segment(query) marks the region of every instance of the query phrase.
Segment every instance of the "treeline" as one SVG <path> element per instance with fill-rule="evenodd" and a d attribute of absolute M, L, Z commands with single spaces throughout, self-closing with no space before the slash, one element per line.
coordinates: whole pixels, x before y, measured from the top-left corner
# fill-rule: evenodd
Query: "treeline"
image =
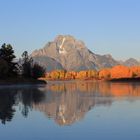
<path fill-rule="evenodd" d="M 108 68 L 102 69 L 98 71 L 94 70 L 88 70 L 76 72 L 74 71 L 55 70 L 45 74 L 45 79 L 50 80 L 64 80 L 81 79 L 86 80 L 90 79 L 101 80 L 107 80 L 116 79 L 133 78 L 140 78 L 140 66 L 127 67 L 122 65 L 118 65 L 111 68 Z"/>
<path fill-rule="evenodd" d="M 29 56 L 27 51 L 23 52 L 23 53 L 20 59 L 18 61 L 14 53 L 13 47 L 9 44 L 5 44 L 5 43 L 1 46 L 0 51 L 0 79 L 18 78 L 27 78 L 38 79 L 40 77 L 44 76 L 45 72 L 45 69 L 41 66 L 33 61 L 33 59 Z"/>
<path fill-rule="evenodd" d="M 104 79 L 124 79 L 129 78 L 127 79 L 134 78 L 140 78 L 140 66 L 133 66 L 129 67 L 121 65 L 117 65 L 119 66 L 114 66 L 113 68 L 100 70 L 99 73 L 99 78 Z"/>
<path fill-rule="evenodd" d="M 87 80 L 91 79 L 100 80 L 122 79 L 129 78 L 140 78 L 140 66 L 127 67 L 122 65 L 115 66 L 111 68 L 107 68 L 99 70 L 88 70 L 76 72 L 77 71 L 75 71 L 55 70 L 48 73 L 45 73 L 45 68 L 37 63 L 33 61 L 32 57 L 29 56 L 27 51 L 24 51 L 19 60 L 16 59 L 13 48 L 10 44 L 6 44 L 4 43 L 0 48 L 0 79 L 17 78 L 28 78 L 37 79 L 41 77 L 46 79 L 47 80 L 65 80 L 80 79 Z"/>
<path fill-rule="evenodd" d="M 59 70 L 56 70 L 52 71 L 48 73 L 45 74 L 45 78 L 48 80 L 65 80 L 80 79 L 84 79 L 97 78 L 98 74 L 96 70 L 81 71 L 79 72 L 71 71 Z"/>

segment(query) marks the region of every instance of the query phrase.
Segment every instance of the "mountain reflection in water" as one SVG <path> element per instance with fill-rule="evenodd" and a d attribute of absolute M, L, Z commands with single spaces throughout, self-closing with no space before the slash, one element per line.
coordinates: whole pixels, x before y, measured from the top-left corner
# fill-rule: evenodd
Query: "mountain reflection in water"
<path fill-rule="evenodd" d="M 45 87 L 28 87 L 0 88 L 0 119 L 3 124 L 7 122 L 12 120 L 18 108 L 24 117 L 28 117 L 28 113 L 32 113 L 32 110 L 43 112 L 48 118 L 50 118 L 54 119 L 57 124 L 62 125 L 70 125 L 83 118 L 87 112 L 96 106 L 100 105 L 105 106 L 110 106 L 114 100 L 124 99 L 129 101 L 133 101 L 138 99 L 140 95 L 140 88 L 139 83 L 116 83 L 102 82 L 83 81 L 79 82 L 54 82 L 50 83 Z"/>

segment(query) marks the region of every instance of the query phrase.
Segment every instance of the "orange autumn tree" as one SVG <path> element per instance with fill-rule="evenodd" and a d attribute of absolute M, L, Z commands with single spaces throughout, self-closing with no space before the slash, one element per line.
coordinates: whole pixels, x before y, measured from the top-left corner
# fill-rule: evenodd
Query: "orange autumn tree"
<path fill-rule="evenodd" d="M 65 77 L 66 71 L 64 70 L 59 70 L 59 79 L 65 79 Z"/>
<path fill-rule="evenodd" d="M 48 73 L 46 73 L 45 78 L 49 79 L 53 79 L 51 80 L 56 79 L 64 79 L 65 77 L 65 73 L 67 73 L 63 70 L 56 70 L 52 71 Z"/>
<path fill-rule="evenodd" d="M 112 68 L 106 68 L 99 71 L 93 70 L 83 70 L 78 72 L 74 71 L 55 70 L 48 73 L 47 72 L 45 78 L 49 80 L 65 80 L 80 79 L 84 80 L 91 79 L 103 79 L 107 80 L 114 79 L 131 78 L 140 78 L 140 66 L 135 66 L 129 67 L 121 65 L 117 65 Z"/>
<path fill-rule="evenodd" d="M 85 70 L 77 72 L 76 78 L 79 79 L 86 79 L 97 78 L 98 76 L 98 72 L 95 70 Z"/>
<path fill-rule="evenodd" d="M 109 69 L 105 68 L 107 69 L 103 69 L 99 71 L 99 78 L 102 79 L 109 79 L 111 74 L 110 73 L 110 69 Z"/>
<path fill-rule="evenodd" d="M 127 78 L 132 78 L 133 77 L 133 73 L 131 69 L 128 67 L 122 65 L 118 65 L 118 66 L 113 67 L 110 72 L 111 76 L 112 79 L 116 79 Z"/>
<path fill-rule="evenodd" d="M 79 79 L 84 79 L 88 77 L 88 72 L 86 71 L 79 71 L 81 72 L 77 72 L 77 74 L 76 78 Z"/>
<path fill-rule="evenodd" d="M 130 68 L 133 74 L 133 77 L 140 77 L 140 66 L 134 66 L 130 67 Z"/>
<path fill-rule="evenodd" d="M 73 71 L 68 71 L 70 72 L 66 72 L 65 75 L 65 79 L 75 79 L 77 75 L 77 72 Z"/>
<path fill-rule="evenodd" d="M 95 70 L 88 70 L 87 73 L 87 77 L 90 78 L 97 78 L 98 76 L 98 72 Z"/>
<path fill-rule="evenodd" d="M 50 78 L 53 79 L 59 79 L 59 71 L 55 70 L 56 71 L 52 71 L 50 74 Z"/>

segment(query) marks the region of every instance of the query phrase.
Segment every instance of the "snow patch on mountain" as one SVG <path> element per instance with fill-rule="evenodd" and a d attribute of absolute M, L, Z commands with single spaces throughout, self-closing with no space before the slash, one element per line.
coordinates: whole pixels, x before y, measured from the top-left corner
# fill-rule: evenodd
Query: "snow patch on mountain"
<path fill-rule="evenodd" d="M 65 37 L 64 37 L 60 46 L 59 47 L 59 53 L 62 54 L 66 54 L 67 53 L 64 47 L 64 43 L 66 39 Z"/>

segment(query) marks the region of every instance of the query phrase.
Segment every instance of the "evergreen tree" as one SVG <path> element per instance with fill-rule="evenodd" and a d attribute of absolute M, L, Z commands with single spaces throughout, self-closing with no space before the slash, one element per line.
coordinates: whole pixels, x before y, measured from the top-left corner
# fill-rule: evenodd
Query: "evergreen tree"
<path fill-rule="evenodd" d="M 32 69 L 32 77 L 35 79 L 42 77 L 46 76 L 45 75 L 45 68 L 42 66 L 36 63 L 34 63 Z"/>
<path fill-rule="evenodd" d="M 22 55 L 22 74 L 24 77 L 28 77 L 28 78 L 32 77 L 32 71 L 33 59 L 29 57 L 28 52 L 26 51 L 24 51 Z"/>
<path fill-rule="evenodd" d="M 28 52 L 26 51 L 24 52 L 23 52 L 21 61 L 22 63 L 22 73 L 23 77 L 29 78 L 33 78 L 36 79 L 45 75 L 45 71 L 44 67 L 43 67 L 40 65 L 36 63 L 34 63 L 32 57 L 29 57 Z"/>
<path fill-rule="evenodd" d="M 11 45 L 9 44 L 6 45 L 5 43 L 1 46 L 0 51 L 0 59 L 6 61 L 6 62 L 8 66 L 8 70 L 6 75 L 4 76 L 12 76 L 17 74 L 17 64 L 18 63 L 14 62 L 14 59 L 17 57 L 14 55 L 14 51 Z"/>

